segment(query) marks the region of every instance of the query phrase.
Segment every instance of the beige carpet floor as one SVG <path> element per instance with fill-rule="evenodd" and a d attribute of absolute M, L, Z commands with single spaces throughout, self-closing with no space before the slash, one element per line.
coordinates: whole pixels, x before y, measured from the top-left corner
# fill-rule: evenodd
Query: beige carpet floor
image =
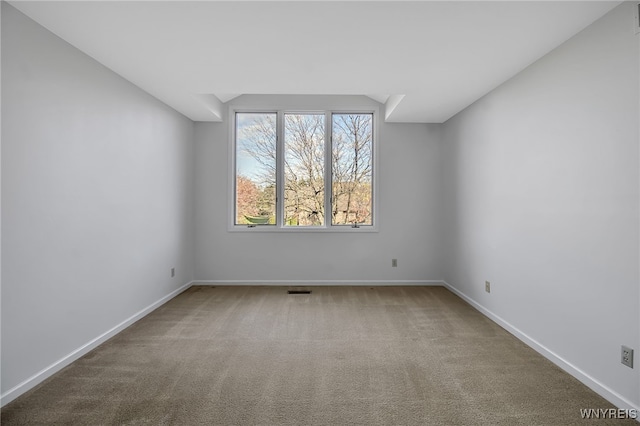
<path fill-rule="evenodd" d="M 631 420 L 581 420 L 580 408 L 613 408 L 613 406 L 442 287 L 310 287 L 312 295 L 287 295 L 287 287 L 195 287 L 186 291 L 2 409 L 2 424 L 65 425 L 402 425 L 509 425 L 638 424 Z"/>

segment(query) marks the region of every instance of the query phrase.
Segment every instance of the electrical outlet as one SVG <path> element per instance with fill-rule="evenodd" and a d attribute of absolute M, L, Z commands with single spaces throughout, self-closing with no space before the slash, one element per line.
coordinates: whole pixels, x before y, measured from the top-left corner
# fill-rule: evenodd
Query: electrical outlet
<path fill-rule="evenodd" d="M 621 363 L 631 368 L 633 368 L 633 356 L 634 350 L 630 348 L 623 345 L 621 347 Z"/>
<path fill-rule="evenodd" d="M 392 267 L 397 267 L 397 265 L 398 267 L 397 262 L 398 264 L 397 259 L 392 259 Z"/>
<path fill-rule="evenodd" d="M 485 290 L 488 294 L 489 293 L 491 292 L 491 288 L 490 287 L 491 285 L 489 281 L 485 281 Z"/>
<path fill-rule="evenodd" d="M 175 277 L 175 267 L 174 267 L 172 268 L 171 269 L 171 277 Z"/>

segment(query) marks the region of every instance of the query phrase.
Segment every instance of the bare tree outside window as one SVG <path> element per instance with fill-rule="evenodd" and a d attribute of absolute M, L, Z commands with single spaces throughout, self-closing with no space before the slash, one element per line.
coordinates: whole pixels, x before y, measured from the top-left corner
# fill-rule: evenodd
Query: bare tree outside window
<path fill-rule="evenodd" d="M 325 137 L 324 114 L 285 114 L 284 179 L 284 218 L 286 226 L 324 226 L 325 207 L 324 202 L 325 189 L 324 184 L 324 161 Z"/>
<path fill-rule="evenodd" d="M 372 225 L 372 143 L 373 139 L 372 126 L 372 114 L 333 114 L 332 121 L 332 225 L 354 224 Z"/>
<path fill-rule="evenodd" d="M 285 113 L 282 117 L 284 140 L 282 144 L 283 170 L 279 170 L 277 163 L 277 123 L 278 113 L 236 113 L 236 213 L 235 224 L 263 225 L 276 224 L 276 202 L 277 198 L 276 177 L 279 172 L 283 185 L 283 227 L 319 227 L 327 225 L 373 225 L 373 113 L 336 113 L 330 115 L 330 144 L 325 141 L 326 133 L 325 124 L 327 115 L 323 113 Z M 326 207 L 326 176 L 325 164 L 326 150 L 331 148 L 330 178 L 330 205 Z"/>

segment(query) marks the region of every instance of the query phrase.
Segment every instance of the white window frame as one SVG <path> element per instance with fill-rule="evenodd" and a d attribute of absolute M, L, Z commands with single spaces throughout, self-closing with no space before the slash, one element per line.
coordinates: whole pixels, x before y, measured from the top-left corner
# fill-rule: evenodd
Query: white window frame
<path fill-rule="evenodd" d="M 378 159 L 379 134 L 378 129 L 379 112 L 377 108 L 337 109 L 330 108 L 322 109 L 315 108 L 303 109 L 230 107 L 228 113 L 229 128 L 228 157 L 228 231 L 232 232 L 283 233 L 325 233 L 329 232 L 346 233 L 364 233 L 379 232 Z M 373 119 L 372 130 L 372 224 L 355 226 L 351 225 L 332 225 L 331 220 L 331 214 L 325 214 L 325 224 L 321 226 L 284 226 L 284 118 L 285 114 L 325 114 L 325 211 L 331 211 L 332 183 L 332 144 L 331 137 L 333 130 L 332 118 L 334 114 L 372 114 Z M 255 225 L 235 224 L 236 206 L 236 113 L 276 113 L 276 128 L 277 132 L 276 151 L 276 185 L 277 191 L 276 214 L 276 225 Z"/>

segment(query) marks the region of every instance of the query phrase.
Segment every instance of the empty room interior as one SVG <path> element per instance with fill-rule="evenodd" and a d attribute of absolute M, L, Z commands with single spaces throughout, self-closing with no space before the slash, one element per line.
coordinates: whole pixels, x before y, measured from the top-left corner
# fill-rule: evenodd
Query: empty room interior
<path fill-rule="evenodd" d="M 638 1 L 472 1 L 326 1 L 266 2 L 184 1 L 113 2 L 1 1 L 1 383 L 2 423 L 25 424 L 573 424 L 593 415 L 602 421 L 635 423 L 640 417 L 640 9 Z"/>

